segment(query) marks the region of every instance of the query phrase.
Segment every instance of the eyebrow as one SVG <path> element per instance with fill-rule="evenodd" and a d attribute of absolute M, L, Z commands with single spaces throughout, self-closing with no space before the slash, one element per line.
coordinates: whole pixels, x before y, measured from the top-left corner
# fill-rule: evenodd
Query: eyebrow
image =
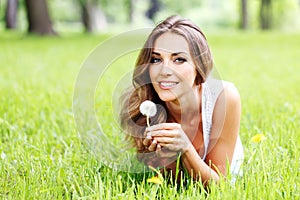
<path fill-rule="evenodd" d="M 187 53 L 185 52 L 176 52 L 171 54 L 172 56 L 176 56 L 180 54 L 184 54 L 187 55 Z M 152 54 L 160 56 L 161 54 L 157 52 L 154 52 L 153 50 Z"/>

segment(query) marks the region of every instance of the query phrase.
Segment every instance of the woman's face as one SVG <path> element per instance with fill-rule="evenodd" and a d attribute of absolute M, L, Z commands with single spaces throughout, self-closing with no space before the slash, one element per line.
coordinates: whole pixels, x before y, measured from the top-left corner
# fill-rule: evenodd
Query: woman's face
<path fill-rule="evenodd" d="M 174 33 L 167 32 L 158 37 L 154 44 L 149 71 L 151 81 L 155 89 L 161 100 L 168 102 L 176 100 L 180 98 L 189 91 L 195 87 L 196 70 L 194 64 L 193 60 L 191 57 L 188 44 L 184 37 Z"/>

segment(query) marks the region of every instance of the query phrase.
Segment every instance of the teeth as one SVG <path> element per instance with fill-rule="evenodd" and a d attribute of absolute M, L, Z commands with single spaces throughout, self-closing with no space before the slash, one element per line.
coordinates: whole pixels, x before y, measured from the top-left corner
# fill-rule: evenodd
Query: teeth
<path fill-rule="evenodd" d="M 176 83 L 174 82 L 161 82 L 160 84 L 165 87 L 170 87 L 176 85 Z"/>

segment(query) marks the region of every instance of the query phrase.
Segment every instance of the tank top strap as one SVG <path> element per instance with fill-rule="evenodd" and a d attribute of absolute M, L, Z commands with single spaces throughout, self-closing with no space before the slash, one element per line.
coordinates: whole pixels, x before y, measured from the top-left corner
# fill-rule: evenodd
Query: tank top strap
<path fill-rule="evenodd" d="M 207 150 L 208 148 L 211 130 L 212 124 L 212 117 L 215 105 L 216 102 L 218 97 L 223 90 L 225 86 L 231 83 L 224 81 L 211 78 L 208 78 L 206 82 L 202 83 L 201 88 L 202 86 L 202 113 L 203 133 L 204 146 L 205 150 L 204 155 L 202 159 L 204 160 L 207 154 Z"/>

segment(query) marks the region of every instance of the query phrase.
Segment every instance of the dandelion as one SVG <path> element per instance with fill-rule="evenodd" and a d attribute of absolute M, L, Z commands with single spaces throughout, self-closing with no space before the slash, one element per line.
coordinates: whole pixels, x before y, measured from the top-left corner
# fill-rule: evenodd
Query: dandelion
<path fill-rule="evenodd" d="M 251 141 L 255 143 L 259 143 L 267 139 L 267 137 L 265 135 L 261 134 L 257 134 L 251 138 Z"/>
<path fill-rule="evenodd" d="M 142 102 L 139 108 L 141 113 L 145 116 L 146 116 L 147 122 L 147 126 L 150 127 L 149 118 L 155 116 L 155 115 L 157 111 L 156 105 L 151 101 L 147 100 L 143 102 Z"/>
<path fill-rule="evenodd" d="M 154 176 L 148 179 L 147 180 L 148 183 L 152 183 L 160 185 L 162 184 L 162 181 L 160 180 L 161 179 L 156 176 Z"/>
<path fill-rule="evenodd" d="M 265 165 L 264 155 L 262 142 L 268 138 L 263 134 L 257 134 L 255 135 L 251 138 L 251 141 L 254 143 L 260 143 L 259 148 L 261 159 L 262 164 L 263 172 L 265 179 L 263 180 L 267 180 L 267 175 Z M 249 163 L 256 151 L 256 148 L 253 154 L 250 158 L 248 162 Z"/>

